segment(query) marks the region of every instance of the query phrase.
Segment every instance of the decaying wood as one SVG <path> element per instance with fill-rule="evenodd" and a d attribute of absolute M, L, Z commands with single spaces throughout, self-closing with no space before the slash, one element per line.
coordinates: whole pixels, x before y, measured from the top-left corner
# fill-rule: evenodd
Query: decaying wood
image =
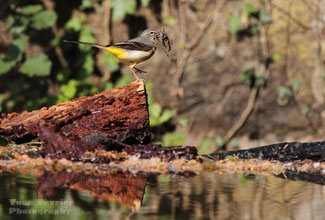
<path fill-rule="evenodd" d="M 302 160 L 309 159 L 315 161 L 325 161 L 325 142 L 300 143 L 298 142 L 290 142 L 286 143 L 282 143 L 270 145 L 248 149 L 235 151 L 231 151 L 220 153 L 216 153 L 209 155 L 219 160 L 224 159 L 228 156 L 237 157 L 244 159 L 257 158 L 263 160 L 278 160 L 283 162 L 288 161 Z"/>
<path fill-rule="evenodd" d="M 3 114 L 0 119 L 0 134 L 17 143 L 24 143 L 38 138 L 42 140 L 45 153 L 60 151 L 65 154 L 71 144 L 73 152 L 66 158 L 69 158 L 74 155 L 79 151 L 96 148 L 107 147 L 112 140 L 132 144 L 145 144 L 150 142 L 149 116 L 147 106 L 147 100 L 145 88 L 143 81 L 138 81 L 127 85 L 93 95 L 79 98 L 53 106 L 49 108 L 44 108 L 30 112 L 24 112 L 21 114 L 13 113 L 6 115 Z"/>
<path fill-rule="evenodd" d="M 177 159 L 182 159 L 186 161 L 193 160 L 198 160 L 199 158 L 197 148 L 192 146 L 187 146 L 167 147 L 163 147 L 160 145 L 150 144 L 146 144 L 148 145 L 136 145 L 128 146 L 123 149 L 123 152 L 125 152 L 130 156 L 135 156 L 140 159 L 160 158 L 161 160 L 166 161 L 171 161 Z"/>

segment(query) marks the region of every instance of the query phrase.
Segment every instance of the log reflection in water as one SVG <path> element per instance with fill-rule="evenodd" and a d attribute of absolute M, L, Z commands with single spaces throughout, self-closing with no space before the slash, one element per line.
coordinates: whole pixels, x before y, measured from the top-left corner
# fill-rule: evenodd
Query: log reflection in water
<path fill-rule="evenodd" d="M 117 202 L 130 208 L 135 211 L 140 209 L 144 193 L 146 178 L 144 175 L 140 174 L 135 175 L 129 172 L 118 172 L 101 176 L 89 175 L 83 172 L 81 173 L 68 173 L 64 171 L 58 173 L 46 172 L 40 177 L 39 177 L 37 182 L 38 188 L 38 198 L 49 198 L 54 197 L 58 189 L 67 187 L 79 191 L 86 191 L 92 196 L 105 202 Z"/>

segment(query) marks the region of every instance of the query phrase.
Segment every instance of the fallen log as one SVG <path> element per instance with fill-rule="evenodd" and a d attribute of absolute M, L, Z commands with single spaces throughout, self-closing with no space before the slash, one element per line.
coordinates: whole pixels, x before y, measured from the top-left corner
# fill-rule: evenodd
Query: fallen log
<path fill-rule="evenodd" d="M 30 112 L 4 114 L 0 116 L 0 134 L 17 143 L 24 143 L 36 139 L 41 140 L 45 156 L 49 156 L 52 158 L 66 158 L 72 160 L 81 160 L 83 154 L 87 151 L 92 151 L 100 149 L 109 150 L 122 150 L 130 155 L 135 155 L 139 158 L 147 159 L 151 157 L 158 157 L 163 160 L 170 160 L 182 158 L 188 160 L 197 158 L 197 150 L 193 147 L 165 148 L 150 143 L 150 137 L 149 116 L 144 81 L 138 81 L 127 85 L 90 96 L 83 97 L 48 108 L 44 108 Z M 229 156 L 245 159 L 256 158 L 263 160 L 270 160 L 289 161 L 309 159 L 316 161 L 325 161 L 325 142 L 303 143 L 292 142 L 290 143 L 282 143 L 249 149 L 245 150 L 233 151 L 212 154 L 208 156 L 218 160 L 222 160 Z"/>
<path fill-rule="evenodd" d="M 147 99 L 144 81 L 137 81 L 125 86 L 106 91 L 90 96 L 82 97 L 47 108 L 45 107 L 41 109 L 30 112 L 2 114 L 0 118 L 0 135 L 4 136 L 9 140 L 18 143 L 25 143 L 35 139 L 41 139 L 44 149 L 45 155 L 55 152 L 60 152 L 66 154 L 65 158 L 78 157 L 78 152 L 111 146 L 112 140 L 129 144 L 143 144 L 150 143 L 150 137 L 149 116 L 147 106 Z"/>
<path fill-rule="evenodd" d="M 325 142 L 313 142 L 309 143 L 289 142 L 288 143 L 284 142 L 285 143 L 281 143 L 264 146 L 248 149 L 218 153 L 214 153 L 207 156 L 214 158 L 218 160 L 222 160 L 228 157 L 237 157 L 243 159 L 248 159 L 255 158 L 263 160 L 278 160 L 282 162 L 299 160 L 301 161 L 307 159 L 315 161 L 325 161 Z"/>

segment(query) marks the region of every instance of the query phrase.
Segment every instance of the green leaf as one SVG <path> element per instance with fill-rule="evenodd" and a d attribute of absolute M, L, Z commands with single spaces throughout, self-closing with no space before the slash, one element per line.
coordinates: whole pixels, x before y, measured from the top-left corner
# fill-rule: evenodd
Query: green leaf
<path fill-rule="evenodd" d="M 67 29 L 72 29 L 72 30 L 77 32 L 81 30 L 82 26 L 82 25 L 86 20 L 86 16 L 84 15 L 80 16 L 75 16 L 70 19 L 66 24 L 67 25 L 65 25 Z"/>
<path fill-rule="evenodd" d="M 152 126 L 153 127 L 159 125 L 159 117 L 162 111 L 162 110 L 161 106 L 157 103 L 152 103 L 154 104 L 149 105 L 149 112 L 150 120 L 149 118 L 150 126 Z"/>
<path fill-rule="evenodd" d="M 224 140 L 220 135 L 216 135 L 215 140 L 215 142 L 218 147 L 222 147 L 224 144 Z"/>
<path fill-rule="evenodd" d="M 6 26 L 9 30 L 10 29 L 14 26 L 15 22 L 15 19 L 13 15 L 8 15 L 6 19 Z"/>
<path fill-rule="evenodd" d="M 101 58 L 101 60 L 106 64 L 107 70 L 108 68 L 110 72 L 113 72 L 119 69 L 119 61 L 113 54 L 109 53 L 105 53 Z"/>
<path fill-rule="evenodd" d="M 52 63 L 51 62 L 46 54 L 42 53 L 39 54 L 25 61 L 19 69 L 19 71 L 29 76 L 48 76 L 50 73 Z"/>
<path fill-rule="evenodd" d="M 304 80 L 299 79 L 297 80 L 294 79 L 290 80 L 288 84 L 292 87 L 293 91 L 296 92 L 298 91 L 300 86 L 304 81 Z"/>
<path fill-rule="evenodd" d="M 113 83 L 111 82 L 107 82 L 104 89 L 105 91 L 108 90 L 115 88 L 114 87 Z"/>
<path fill-rule="evenodd" d="M 307 104 L 303 106 L 302 105 L 301 111 L 304 116 L 307 115 L 311 108 L 311 104 Z"/>
<path fill-rule="evenodd" d="M 162 124 L 168 121 L 176 115 L 176 112 L 174 110 L 170 109 L 165 109 L 159 117 L 158 123 L 161 124 Z"/>
<path fill-rule="evenodd" d="M 9 71 L 16 63 L 22 59 L 22 56 L 24 48 L 29 38 L 27 36 L 23 35 L 21 35 L 21 36 L 13 41 L 12 42 L 10 47 L 8 56 L 3 55 L 5 54 L 0 54 L 0 74 L 3 74 Z"/>
<path fill-rule="evenodd" d="M 261 10 L 259 14 L 259 19 L 262 24 L 272 23 L 270 22 L 272 22 L 272 18 L 269 14 L 268 15 L 266 11 L 262 10 Z"/>
<path fill-rule="evenodd" d="M 50 44 L 52 46 L 56 47 L 60 45 L 60 41 L 61 41 L 59 38 L 55 37 L 51 39 Z"/>
<path fill-rule="evenodd" d="M 290 89 L 289 88 L 284 86 L 280 86 L 278 92 L 278 100 L 283 100 L 283 99 L 286 95 L 290 96 L 292 94 Z"/>
<path fill-rule="evenodd" d="M 120 77 L 117 82 L 116 81 L 115 87 L 119 87 L 130 83 L 134 81 L 133 77 L 130 75 L 127 75 Z"/>
<path fill-rule="evenodd" d="M 244 83 L 248 85 L 248 86 L 252 86 L 256 77 L 255 76 L 254 69 L 250 68 L 251 69 L 246 69 L 241 75 L 241 77 Z"/>
<path fill-rule="evenodd" d="M 175 25 L 177 23 L 174 17 L 170 15 L 169 15 L 163 20 L 163 24 L 168 25 Z"/>
<path fill-rule="evenodd" d="M 81 4 L 79 8 L 81 10 L 83 10 L 93 8 L 93 3 L 99 0 L 82 0 Z"/>
<path fill-rule="evenodd" d="M 69 80 L 68 84 L 62 85 L 60 89 L 64 96 L 65 97 L 69 99 L 70 99 L 74 98 L 77 92 L 77 87 L 79 84 L 80 83 L 76 80 L 72 79 L 73 80 Z"/>
<path fill-rule="evenodd" d="M 150 1 L 151 0 L 141 0 L 141 4 L 146 7 L 149 5 Z"/>
<path fill-rule="evenodd" d="M 56 81 L 59 82 L 60 82 L 60 84 L 65 82 L 69 80 L 67 79 L 70 79 L 70 75 L 71 75 L 70 69 L 64 68 L 59 72 L 57 73 L 56 77 Z"/>
<path fill-rule="evenodd" d="M 92 73 L 94 69 L 95 61 L 92 55 L 88 53 L 85 57 L 85 59 L 83 63 L 83 69 L 85 73 L 86 74 L 88 75 Z"/>
<path fill-rule="evenodd" d="M 150 109 L 150 107 L 154 102 L 152 92 L 151 93 L 152 84 L 149 80 L 148 83 L 147 81 L 145 85 L 146 89 L 148 102 L 149 107 Z"/>
<path fill-rule="evenodd" d="M 111 0 L 112 15 L 112 19 L 113 21 L 117 21 L 123 19 L 126 15 L 127 14 L 134 14 L 136 7 L 136 0 L 122 0 L 124 1 L 118 0 Z"/>
<path fill-rule="evenodd" d="M 29 37 L 25 35 L 21 35 L 19 38 L 15 39 L 12 43 L 12 45 L 14 45 L 19 48 L 20 51 L 23 51 L 25 47 L 26 43 L 27 44 Z"/>
<path fill-rule="evenodd" d="M 228 161 L 235 161 L 235 157 L 231 156 L 226 156 L 225 160 Z"/>
<path fill-rule="evenodd" d="M 0 75 L 6 73 L 10 71 L 12 67 L 16 64 L 16 61 L 7 61 L 5 56 L 2 54 L 0 54 Z"/>
<path fill-rule="evenodd" d="M 96 40 L 91 32 L 91 28 L 88 26 L 83 28 L 82 28 L 80 33 L 79 40 L 79 41 L 91 43 L 96 43 Z M 86 52 L 90 50 L 91 48 L 90 46 L 84 45 L 79 45 L 80 50 L 84 52 Z"/>
<path fill-rule="evenodd" d="M 0 112 L 2 112 L 2 103 L 4 99 L 5 95 L 4 94 L 0 94 Z"/>
<path fill-rule="evenodd" d="M 15 105 L 15 101 L 14 100 L 10 100 L 6 102 L 6 108 L 12 110 Z"/>
<path fill-rule="evenodd" d="M 274 62 L 279 62 L 281 60 L 281 56 L 278 54 L 274 54 L 273 53 L 272 58 Z"/>
<path fill-rule="evenodd" d="M 178 121 L 178 122 L 182 127 L 186 128 L 188 124 L 189 119 L 185 118 L 180 118 Z"/>
<path fill-rule="evenodd" d="M 238 16 L 231 16 L 229 19 L 229 30 L 231 34 L 235 34 L 240 30 L 241 26 L 240 21 L 240 17 Z"/>
<path fill-rule="evenodd" d="M 17 16 L 12 15 L 8 15 L 7 19 L 6 20 L 6 25 L 10 32 L 14 34 L 14 36 L 19 36 L 23 34 L 23 33 L 26 29 L 31 20 L 31 18 L 30 17 L 22 16 L 17 15 Z"/>
<path fill-rule="evenodd" d="M 163 137 L 163 141 L 162 145 L 166 147 L 178 146 L 183 144 L 185 140 L 185 135 L 182 133 L 166 133 Z"/>
<path fill-rule="evenodd" d="M 57 17 L 57 15 L 54 11 L 46 10 L 44 11 L 43 11 L 34 15 L 32 18 L 32 22 L 31 26 L 36 29 L 39 30 L 45 29 L 50 27 L 54 25 L 56 21 Z"/>
<path fill-rule="evenodd" d="M 208 139 L 204 139 L 200 144 L 198 148 L 199 154 L 205 154 L 207 150 L 211 147 L 212 143 L 211 139 L 207 138 Z"/>
<path fill-rule="evenodd" d="M 247 3 L 245 7 L 246 7 L 246 11 L 249 16 L 251 14 L 257 12 L 257 10 L 252 4 L 248 3 Z"/>
<path fill-rule="evenodd" d="M 0 135 L 0 146 L 6 146 L 8 144 L 8 140 L 4 137 Z"/>
<path fill-rule="evenodd" d="M 129 74 L 128 75 L 124 75 L 118 79 L 116 83 L 114 84 L 111 82 L 107 82 L 105 85 L 104 91 L 105 90 L 107 90 L 118 87 L 128 84 L 134 81 L 133 77 Z M 102 79 L 104 80 L 104 76 Z"/>
<path fill-rule="evenodd" d="M 31 15 L 36 13 L 42 10 L 43 8 L 41 4 L 36 4 L 34 5 L 29 5 L 21 8 L 21 9 L 20 13 L 24 15 Z"/>

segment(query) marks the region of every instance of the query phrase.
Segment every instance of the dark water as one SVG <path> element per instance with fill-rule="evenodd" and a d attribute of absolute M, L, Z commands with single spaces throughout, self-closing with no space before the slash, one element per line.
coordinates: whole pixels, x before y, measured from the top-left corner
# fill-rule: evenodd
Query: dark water
<path fill-rule="evenodd" d="M 90 175 L 83 173 L 76 174 L 63 172 L 53 173 L 43 173 L 37 177 L 27 174 L 23 175 L 19 173 L 11 174 L 7 172 L 3 172 L 0 177 L 0 219 L 127 219 L 271 219 L 325 219 L 325 187 L 314 183 L 298 181 L 292 181 L 271 176 L 235 174 L 204 173 L 198 176 L 188 177 L 173 175 L 148 175 L 140 174 L 136 175 L 128 172 L 115 172 L 109 175 L 103 176 Z"/>

